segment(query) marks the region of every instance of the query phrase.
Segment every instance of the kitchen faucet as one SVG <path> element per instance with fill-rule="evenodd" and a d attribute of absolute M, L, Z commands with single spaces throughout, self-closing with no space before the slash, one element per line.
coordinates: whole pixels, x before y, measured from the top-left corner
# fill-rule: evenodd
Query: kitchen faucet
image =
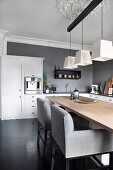
<path fill-rule="evenodd" d="M 66 83 L 68 84 L 65 84 L 66 92 L 67 94 L 68 85 L 69 87 L 70 83 Z"/>

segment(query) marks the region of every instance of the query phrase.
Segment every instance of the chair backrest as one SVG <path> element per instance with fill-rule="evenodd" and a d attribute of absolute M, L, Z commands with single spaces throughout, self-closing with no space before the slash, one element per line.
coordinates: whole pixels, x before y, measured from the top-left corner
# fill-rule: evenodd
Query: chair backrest
<path fill-rule="evenodd" d="M 54 139 L 60 148 L 64 155 L 65 155 L 65 151 L 66 143 L 65 144 L 66 140 L 66 137 L 74 131 L 74 126 L 72 118 L 68 112 L 61 108 L 55 105 L 52 105 L 51 108 L 51 115 L 52 131 L 52 135 Z"/>
<path fill-rule="evenodd" d="M 40 98 L 37 98 L 37 104 L 38 114 L 38 118 L 39 122 L 43 125 L 44 128 L 46 128 L 50 129 L 51 127 L 51 111 L 50 104 L 49 100 Z"/>

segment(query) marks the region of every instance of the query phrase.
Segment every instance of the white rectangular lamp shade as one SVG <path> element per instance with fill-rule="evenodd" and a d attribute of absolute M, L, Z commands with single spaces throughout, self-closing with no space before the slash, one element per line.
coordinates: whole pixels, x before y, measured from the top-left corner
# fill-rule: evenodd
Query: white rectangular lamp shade
<path fill-rule="evenodd" d="M 112 41 L 102 40 L 97 41 L 93 46 L 92 51 L 92 60 L 99 61 L 107 61 L 113 59 L 113 50 Z"/>
<path fill-rule="evenodd" d="M 75 64 L 79 66 L 85 66 L 93 64 L 92 63 L 90 52 L 90 51 L 85 50 L 81 50 L 76 52 L 75 60 Z"/>
<path fill-rule="evenodd" d="M 75 57 L 71 56 L 67 56 L 69 57 L 65 57 L 64 66 L 64 68 L 71 69 L 77 68 L 79 67 L 74 64 L 75 60 Z"/>

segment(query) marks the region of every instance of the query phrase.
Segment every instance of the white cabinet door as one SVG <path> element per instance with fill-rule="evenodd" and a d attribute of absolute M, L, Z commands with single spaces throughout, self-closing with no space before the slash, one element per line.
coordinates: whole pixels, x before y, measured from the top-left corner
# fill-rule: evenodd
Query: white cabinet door
<path fill-rule="evenodd" d="M 2 96 L 2 101 L 1 99 L 2 109 L 2 119 L 17 119 L 21 117 L 22 109 L 22 100 L 21 85 L 22 87 L 21 81 L 22 69 L 20 59 L 12 56 L 13 57 L 2 58 L 1 71 L 1 86 L 2 92 L 1 90 Z"/>
<path fill-rule="evenodd" d="M 3 59 L 2 61 L 1 80 L 2 95 L 12 95 L 10 96 L 16 95 L 20 96 L 21 94 L 21 71 L 22 71 L 20 60 L 17 58 L 6 58 L 8 59 Z"/>
<path fill-rule="evenodd" d="M 25 78 L 27 76 L 33 76 L 42 78 L 43 72 L 43 60 L 38 58 L 39 57 L 25 57 L 24 60 L 24 74 Z"/>
<path fill-rule="evenodd" d="M 22 107 L 21 103 L 22 105 L 21 101 L 21 98 L 18 97 L 20 96 L 2 96 L 2 119 L 20 119 L 22 116 Z"/>

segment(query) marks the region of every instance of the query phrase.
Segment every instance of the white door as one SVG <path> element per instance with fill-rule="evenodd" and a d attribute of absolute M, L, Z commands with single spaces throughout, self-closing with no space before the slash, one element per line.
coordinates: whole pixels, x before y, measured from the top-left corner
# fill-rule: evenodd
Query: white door
<path fill-rule="evenodd" d="M 22 76 L 22 70 L 21 63 L 19 59 L 19 58 L 14 57 L 14 58 L 9 57 L 9 58 L 2 59 L 2 72 L 1 77 L 2 83 L 1 81 L 2 97 L 2 119 L 12 119 L 21 118 L 22 108 L 22 92 L 21 86 L 22 86 L 21 82 Z"/>

